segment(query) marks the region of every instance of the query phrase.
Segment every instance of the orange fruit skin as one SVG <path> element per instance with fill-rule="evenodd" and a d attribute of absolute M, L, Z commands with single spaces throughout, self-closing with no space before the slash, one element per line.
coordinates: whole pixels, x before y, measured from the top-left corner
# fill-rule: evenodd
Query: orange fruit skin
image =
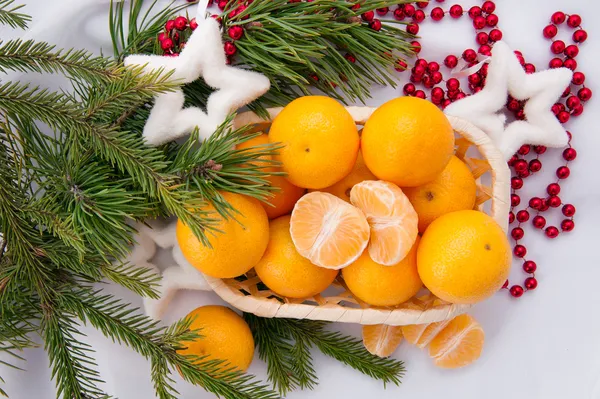
<path fill-rule="evenodd" d="M 410 202 L 400 188 L 389 182 L 368 180 L 357 184 L 352 188 L 350 198 L 352 204 L 362 210 L 367 217 L 371 232 L 370 241 L 368 247 L 369 254 L 373 261 L 388 266 L 396 264 L 404 258 L 412 248 L 418 234 L 418 216 Z"/>
<path fill-rule="evenodd" d="M 350 202 L 350 190 L 357 184 L 366 180 L 377 180 L 377 178 L 366 166 L 361 152 L 359 151 L 355 165 L 349 175 L 333 185 L 319 190 L 319 191 L 331 193 L 347 202 Z"/>
<path fill-rule="evenodd" d="M 457 368 L 466 366 L 472 363 L 479 358 L 482 352 L 485 336 L 483 329 L 478 322 L 469 315 L 465 314 L 458 316 L 449 322 L 445 328 L 431 340 L 429 347 L 429 354 L 433 359 L 436 366 L 444 368 Z"/>
<path fill-rule="evenodd" d="M 337 101 L 328 97 L 320 96 L 306 96 L 297 99 L 288 104 L 274 120 L 269 131 L 269 141 L 274 142 L 281 142 L 284 146 L 275 159 L 282 162 L 284 170 L 287 174 L 287 179 L 293 184 L 299 187 L 317 189 L 328 187 L 339 181 L 349 174 L 355 164 L 359 148 L 360 141 L 358 131 L 352 117 L 344 107 Z"/>
<path fill-rule="evenodd" d="M 211 247 L 204 246 L 194 235 L 190 228 L 180 221 L 177 222 L 176 233 L 178 243 L 186 260 L 203 273 L 216 278 L 232 278 L 244 274 L 258 263 L 266 249 L 269 239 L 268 220 L 266 212 L 258 200 L 238 194 L 224 192 L 220 195 L 240 213 L 226 220 L 215 213 L 220 220 L 215 226 L 220 232 L 209 234 L 209 240 Z M 211 205 L 207 208 L 214 210 Z"/>
<path fill-rule="evenodd" d="M 401 97 L 383 104 L 373 113 L 366 123 L 362 133 L 361 146 L 365 162 L 370 171 L 376 175 L 379 179 L 391 182 L 401 187 L 414 187 L 430 182 L 443 171 L 454 151 L 454 132 L 446 116 L 433 104 L 425 100 L 414 97 Z"/>
<path fill-rule="evenodd" d="M 292 298 L 304 298 L 311 297 L 325 290 L 336 278 L 338 271 L 319 267 L 300 255 L 295 248 L 290 235 L 290 216 L 283 216 L 270 222 L 270 241 L 262 258 L 255 267 L 255 271 L 262 281 L 275 293 L 282 296 Z"/>
<path fill-rule="evenodd" d="M 271 175 L 265 179 L 269 181 L 270 186 L 279 189 L 272 192 L 272 197 L 268 198 L 268 203 L 260 202 L 265 210 L 269 219 L 274 219 L 287 214 L 291 213 L 296 202 L 307 190 L 296 186 L 291 183 L 283 176 L 276 175 Z M 246 141 L 238 145 L 236 149 L 243 149 L 270 143 L 267 133 L 261 135 Z M 265 171 L 277 172 L 282 169 L 279 167 L 264 167 Z M 260 157 L 271 160 L 271 156 Z"/>
<path fill-rule="evenodd" d="M 315 265 L 331 269 L 340 269 L 349 265 L 359 257 L 367 246 L 369 241 L 370 229 L 367 219 L 361 210 L 328 193 L 318 192 L 312 192 L 302 197 L 295 206 L 291 216 L 290 229 L 291 237 L 295 247 L 300 255 L 308 259 Z"/>
<path fill-rule="evenodd" d="M 183 355 L 207 356 L 206 360 L 222 360 L 228 362 L 230 366 L 242 372 L 247 370 L 252 361 L 254 353 L 254 340 L 250 329 L 246 322 L 237 314 L 227 307 L 211 305 L 199 307 L 185 317 L 193 319 L 190 329 L 194 330 L 199 329 L 198 333 L 203 337 L 193 341 L 183 341 L 182 343 L 187 348 L 176 351 Z"/>
<path fill-rule="evenodd" d="M 436 296 L 448 302 L 462 304 L 473 304 L 492 296 L 506 281 L 510 270 L 512 254 L 509 242 L 504 231 L 492 218 L 485 213 L 473 210 L 463 210 L 446 214 L 433 221 L 422 236 L 417 256 L 418 272 L 425 286 Z"/>
<path fill-rule="evenodd" d="M 393 306 L 401 304 L 415 295 L 423 285 L 417 271 L 416 256 L 419 240 L 417 239 L 408 255 L 397 264 L 392 266 L 383 266 L 372 260 L 366 250 L 354 263 L 342 270 L 344 280 L 350 291 L 358 298 L 368 304 L 376 306 Z"/>
<path fill-rule="evenodd" d="M 460 210 L 470 210 L 474 208 L 477 188 L 475 180 L 468 166 L 454 155 L 446 167 L 433 181 L 417 187 L 407 187 L 402 189 L 412 204 L 418 215 L 418 229 L 420 233 L 424 232 L 431 222 L 440 216 L 447 213 Z"/>
<path fill-rule="evenodd" d="M 380 324 L 381 325 L 366 325 L 362 327 L 363 343 L 366 349 L 372 354 L 381 357 L 387 357 L 393 354 L 394 352 L 403 340 L 402 328 L 399 326 L 392 326 Z"/>

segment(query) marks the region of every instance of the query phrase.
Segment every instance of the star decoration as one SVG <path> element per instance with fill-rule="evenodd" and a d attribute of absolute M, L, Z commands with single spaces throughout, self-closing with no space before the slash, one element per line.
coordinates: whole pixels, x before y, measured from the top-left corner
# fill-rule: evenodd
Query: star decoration
<path fill-rule="evenodd" d="M 124 60 L 125 65 L 140 65 L 148 72 L 163 68 L 165 72 L 173 71 L 170 79 L 184 84 L 193 82 L 202 76 L 206 83 L 216 90 L 208 98 L 206 112 L 196 107 L 184 108 L 184 95 L 181 89 L 158 95 L 142 134 L 149 145 L 159 145 L 188 134 L 198 127 L 201 138 L 208 138 L 230 113 L 251 102 L 267 92 L 270 86 L 269 80 L 262 74 L 226 65 L 226 61 L 218 22 L 211 18 L 201 20 L 178 57 L 170 57 L 151 55 L 131 55 Z"/>
<path fill-rule="evenodd" d="M 513 52 L 506 43 L 499 41 L 494 46 L 485 87 L 478 93 L 453 103 L 446 108 L 445 114 L 468 120 L 488 134 L 507 160 L 524 144 L 541 145 L 549 147 L 565 147 L 568 143 L 568 135 L 551 110 L 552 106 L 561 95 L 572 79 L 572 71 L 566 68 L 553 69 L 531 74 L 525 72 Z M 513 122 L 506 124 L 506 115 L 499 113 L 506 103 L 507 93 L 517 100 L 527 100 L 524 109 L 526 120 Z"/>

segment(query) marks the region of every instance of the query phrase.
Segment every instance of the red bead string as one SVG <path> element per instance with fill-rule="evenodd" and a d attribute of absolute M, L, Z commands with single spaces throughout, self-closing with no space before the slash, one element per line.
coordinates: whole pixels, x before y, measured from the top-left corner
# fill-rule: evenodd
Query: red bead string
<path fill-rule="evenodd" d="M 547 238 L 554 239 L 562 233 L 571 232 L 575 226 L 573 219 L 575 208 L 572 204 L 564 204 L 559 196 L 561 191 L 560 182 L 570 176 L 569 162 L 575 160 L 577 153 L 571 144 L 571 133 L 569 133 L 569 144 L 562 154 L 564 164 L 556 170 L 556 180 L 547 186 L 545 195 L 523 202 L 517 192 L 523 188 L 525 179 L 540 171 L 543 165 L 540 156 L 546 152 L 546 147 L 523 145 L 509 162 L 513 175 L 511 181 L 511 209 L 508 220 L 512 226 L 511 235 L 514 242 L 513 253 L 515 257 L 522 260 L 522 269 L 527 275 L 522 285 L 509 285 L 508 279 L 503 286 L 514 297 L 521 297 L 526 291 L 537 289 L 538 283 L 535 274 L 538 264 L 526 258 L 528 249 L 522 243 L 525 233 L 526 224 L 530 219 L 533 227 L 544 231 Z M 579 52 L 579 45 L 587 40 L 587 32 L 581 28 L 581 17 L 575 14 L 571 15 L 558 11 L 551 16 L 551 24 L 543 28 L 543 36 L 552 40 L 558 33 L 558 27 L 565 23 L 570 29 L 575 29 L 572 35 L 573 43 L 568 45 L 561 40 L 554 40 L 549 48 L 554 57 L 549 63 L 550 68 L 567 67 L 574 71 L 572 85 L 566 89 L 560 101 L 551 108 L 558 120 L 564 124 L 583 113 L 584 103 L 591 99 L 592 91 L 584 85 L 585 75 L 577 70 L 578 66 L 575 59 Z M 443 108 L 453 102 L 480 91 L 485 85 L 487 74 L 487 63 L 477 72 L 468 76 L 468 87 L 470 94 L 463 91 L 459 80 L 455 78 L 444 79 L 438 62 L 418 58 L 410 72 L 410 82 L 403 86 L 404 95 L 426 98 L 426 92 L 418 88 L 418 84 L 429 90 L 430 101 Z M 445 10 L 439 6 L 433 7 L 428 16 L 434 21 L 440 21 L 448 15 L 451 19 L 459 19 L 466 14 L 471 20 L 476 32 L 475 38 L 479 50 L 467 49 L 459 56 L 450 54 L 444 58 L 443 65 L 450 70 L 458 65 L 459 57 L 472 66 L 479 62 L 479 57 L 491 55 L 494 43 L 502 39 L 502 32 L 498 27 L 499 19 L 495 12 L 496 6 L 493 1 L 484 1 L 481 6 L 472 6 L 467 12 L 457 3 Z M 401 21 L 410 20 L 406 28 L 407 32 L 414 34 L 419 33 L 419 24 L 425 19 L 428 2 L 419 2 L 415 8 L 412 4 L 401 5 L 392 11 L 394 18 Z M 508 96 L 506 107 L 519 120 L 525 119 L 524 103 Z M 560 207 L 565 218 L 559 226 L 546 226 L 545 212 Z M 514 51 L 526 73 L 535 73 L 536 65 L 527 63 L 521 51 Z M 414 40 L 415 52 L 419 53 L 422 45 Z M 403 63 L 399 63 L 397 70 L 403 71 L 409 68 Z M 517 210 L 522 203 L 526 206 Z M 437 0 L 439 4 L 445 0 Z"/>

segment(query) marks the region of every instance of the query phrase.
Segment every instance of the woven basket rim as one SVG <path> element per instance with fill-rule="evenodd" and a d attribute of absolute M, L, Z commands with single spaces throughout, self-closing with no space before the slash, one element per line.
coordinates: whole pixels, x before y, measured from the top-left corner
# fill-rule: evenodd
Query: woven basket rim
<path fill-rule="evenodd" d="M 217 295 L 237 309 L 264 317 L 280 317 L 354 323 L 366 325 L 373 324 L 403 325 L 428 323 L 447 320 L 467 311 L 472 305 L 446 304 L 423 310 L 402 308 L 390 309 L 372 307 L 366 308 L 357 308 L 329 303 L 320 306 L 302 303 L 283 303 L 273 298 L 266 298 L 246 295 L 228 284 L 222 279 L 206 276 L 206 280 Z M 506 233 L 508 225 L 510 173 L 501 153 L 486 134 L 467 120 L 447 115 L 453 129 L 472 143 L 489 164 L 491 168 L 491 207 L 490 214 Z M 268 125 L 283 108 L 270 108 L 268 121 L 251 112 L 240 113 L 234 120 L 234 128 L 246 125 Z M 363 125 L 376 108 L 372 107 L 346 107 L 358 125 Z"/>

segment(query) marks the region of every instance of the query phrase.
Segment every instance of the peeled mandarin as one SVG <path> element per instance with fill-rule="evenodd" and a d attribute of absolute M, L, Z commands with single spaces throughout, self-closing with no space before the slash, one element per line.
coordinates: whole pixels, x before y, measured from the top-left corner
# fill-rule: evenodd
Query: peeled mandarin
<path fill-rule="evenodd" d="M 337 101 L 328 97 L 320 96 L 305 96 L 297 99 L 288 104 L 273 121 L 269 133 L 269 140 L 274 143 L 279 142 L 284 146 L 274 158 L 282 163 L 283 169 L 287 174 L 287 179 L 295 186 L 312 189 L 319 189 L 331 186 L 349 174 L 355 164 L 359 148 L 360 139 L 356 125 L 352 117 L 344 107 Z"/>
<path fill-rule="evenodd" d="M 439 217 L 429 225 L 422 237 L 417 256 L 418 272 L 425 286 L 436 296 L 448 302 L 462 304 L 474 304 L 489 297 L 502 287 L 509 274 L 512 257 L 511 249 L 506 234 L 493 218 L 482 212 L 471 210 L 463 210 L 449 213 Z"/>
<path fill-rule="evenodd" d="M 416 254 L 419 240 L 417 239 L 408 255 L 396 265 L 384 266 L 373 261 L 366 250 L 353 264 L 341 270 L 345 283 L 352 294 L 365 303 L 375 306 L 396 306 L 406 301 L 415 295 L 423 287 L 417 271 Z"/>
<path fill-rule="evenodd" d="M 206 246 L 196 238 L 191 229 L 181 221 L 177 221 L 176 234 L 178 243 L 185 258 L 196 268 L 207 275 L 218 278 L 232 278 L 243 274 L 255 266 L 262 257 L 269 241 L 268 219 L 265 211 L 258 200 L 243 195 L 226 192 L 221 192 L 222 197 L 239 213 L 235 213 L 233 217 L 226 219 L 216 213 L 211 205 L 207 206 L 205 210 L 214 211 L 219 221 L 214 227 L 220 231 L 207 236 L 211 247 Z"/>
<path fill-rule="evenodd" d="M 277 294 L 288 298 L 304 298 L 311 297 L 325 290 L 336 278 L 338 271 L 324 268 L 315 265 L 298 253 L 295 248 L 290 235 L 290 216 L 283 216 L 270 222 L 270 241 L 262 258 L 255 267 L 257 275 L 267 287 Z"/>
<path fill-rule="evenodd" d="M 449 322 L 431 341 L 429 348 L 429 355 L 433 359 L 436 366 L 444 368 L 457 368 L 466 366 L 472 363 L 480 357 L 483 347 L 485 335 L 481 326 L 477 321 L 467 314 L 463 314 L 458 316 Z"/>
<path fill-rule="evenodd" d="M 350 195 L 351 203 L 362 210 L 367 217 L 371 232 L 368 248 L 369 254 L 374 261 L 383 265 L 394 265 L 401 261 L 412 248 L 418 233 L 418 217 L 412 205 L 400 188 L 390 182 L 368 180 L 357 184 L 352 189 Z"/>
<path fill-rule="evenodd" d="M 376 110 L 367 121 L 362 132 L 361 147 L 365 162 L 370 171 L 376 175 L 379 179 L 391 182 L 401 187 L 410 187 L 419 186 L 431 181 L 444 170 L 454 151 L 454 134 L 451 124 L 441 110 L 428 101 L 414 97 L 400 97 L 385 103 Z"/>
<path fill-rule="evenodd" d="M 359 209 L 331 194 L 319 192 L 313 192 L 305 195 L 297 202 L 291 215 L 290 230 L 292 240 L 298 253 L 318 266 L 330 269 L 339 269 L 347 266 L 358 258 L 367 246 L 369 239 L 369 225 L 365 216 Z"/>

